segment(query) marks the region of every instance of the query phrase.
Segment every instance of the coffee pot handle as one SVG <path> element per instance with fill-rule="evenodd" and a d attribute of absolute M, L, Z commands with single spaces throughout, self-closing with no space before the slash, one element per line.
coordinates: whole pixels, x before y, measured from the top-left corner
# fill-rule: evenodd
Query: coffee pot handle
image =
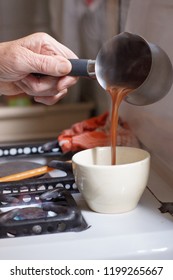
<path fill-rule="evenodd" d="M 72 65 L 72 69 L 68 75 L 68 76 L 72 76 L 87 77 L 95 77 L 95 60 L 81 59 L 69 59 L 69 60 Z"/>

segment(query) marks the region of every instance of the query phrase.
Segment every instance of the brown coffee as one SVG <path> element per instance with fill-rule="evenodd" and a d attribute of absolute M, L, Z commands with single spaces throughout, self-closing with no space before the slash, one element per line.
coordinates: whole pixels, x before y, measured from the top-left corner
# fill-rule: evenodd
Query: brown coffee
<path fill-rule="evenodd" d="M 124 97 L 132 91 L 133 90 L 128 88 L 114 87 L 108 86 L 107 88 L 107 92 L 110 94 L 112 102 L 112 106 L 111 125 L 111 132 L 110 130 L 111 136 L 111 161 L 112 165 L 115 165 L 116 163 L 116 152 L 117 138 L 118 120 L 118 110 L 121 103 Z"/>

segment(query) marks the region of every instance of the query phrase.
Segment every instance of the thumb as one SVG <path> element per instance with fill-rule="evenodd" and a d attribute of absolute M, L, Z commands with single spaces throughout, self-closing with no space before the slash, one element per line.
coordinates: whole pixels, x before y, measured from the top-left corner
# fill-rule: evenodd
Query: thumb
<path fill-rule="evenodd" d="M 59 77 L 67 75 L 71 70 L 72 67 L 71 64 L 68 59 L 64 58 L 63 56 L 57 55 L 52 56 L 48 55 L 34 54 L 34 56 L 32 62 L 33 65 L 32 66 L 33 70 L 31 71 L 34 73 L 38 73 L 52 76 Z"/>

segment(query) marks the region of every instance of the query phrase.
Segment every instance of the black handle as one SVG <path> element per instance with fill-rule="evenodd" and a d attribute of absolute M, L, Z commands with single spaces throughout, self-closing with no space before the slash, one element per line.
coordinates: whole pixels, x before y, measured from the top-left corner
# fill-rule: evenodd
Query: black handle
<path fill-rule="evenodd" d="M 68 75 L 69 76 L 78 76 L 89 77 L 88 68 L 88 60 L 86 59 L 69 59 L 69 60 L 72 65 L 72 69 Z"/>
<path fill-rule="evenodd" d="M 72 163 L 64 161 L 54 160 L 53 160 L 48 163 L 48 167 L 55 168 L 53 169 L 58 169 L 64 171 L 68 171 L 72 172 Z"/>

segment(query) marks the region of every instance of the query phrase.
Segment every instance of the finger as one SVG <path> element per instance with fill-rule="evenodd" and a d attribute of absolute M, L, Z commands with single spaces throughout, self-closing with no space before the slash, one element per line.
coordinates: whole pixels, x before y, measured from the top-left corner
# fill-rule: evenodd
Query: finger
<path fill-rule="evenodd" d="M 23 90 L 12 82 L 0 82 L 0 94 L 5 95 L 11 96 L 12 95 L 17 95 L 23 93 Z"/>
<path fill-rule="evenodd" d="M 47 105 L 53 105 L 59 101 L 64 97 L 65 97 L 67 93 L 67 89 L 64 90 L 51 97 L 47 97 L 41 96 L 43 97 L 39 96 L 35 96 L 34 99 L 36 102 L 41 103 Z"/>
<path fill-rule="evenodd" d="M 25 85 L 33 92 L 40 92 L 50 90 L 52 88 L 56 88 L 56 86 L 58 78 L 53 77 L 49 76 L 43 76 L 37 77 L 33 75 L 29 75 L 23 79 L 19 82 L 20 84 L 20 82 Z"/>
<path fill-rule="evenodd" d="M 39 73 L 52 76 L 59 77 L 66 75 L 71 71 L 72 66 L 68 59 L 60 55 L 55 55 L 51 56 L 47 55 L 33 53 L 31 52 L 30 54 L 32 62 L 32 65 L 29 65 L 30 70 L 30 73 Z"/>
<path fill-rule="evenodd" d="M 76 77 L 65 76 L 65 77 L 60 78 L 57 83 L 57 90 L 60 91 L 61 91 L 72 86 L 72 85 L 76 84 L 76 83 L 78 80 L 78 78 Z"/>
<path fill-rule="evenodd" d="M 26 84 L 21 81 L 15 83 L 27 94 L 31 96 L 53 96 L 57 94 L 56 82 L 52 82 L 51 84 L 42 83 L 44 84 L 34 85 L 30 86 L 29 88 L 27 84 Z"/>

